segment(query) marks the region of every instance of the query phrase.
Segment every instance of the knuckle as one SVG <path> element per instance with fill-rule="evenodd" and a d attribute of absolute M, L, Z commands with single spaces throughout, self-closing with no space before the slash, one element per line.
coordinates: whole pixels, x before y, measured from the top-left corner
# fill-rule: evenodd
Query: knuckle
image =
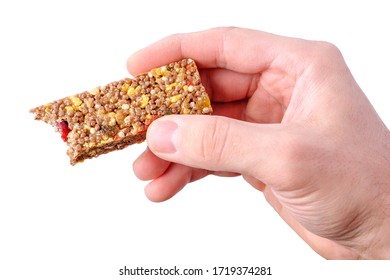
<path fill-rule="evenodd" d="M 335 65 L 340 65 L 340 62 L 344 60 L 340 50 L 333 44 L 328 42 L 320 41 L 316 41 L 312 43 L 312 47 L 310 53 L 307 57 L 309 60 L 314 70 L 321 72 L 327 69 L 334 70 Z"/>
<path fill-rule="evenodd" d="M 319 41 L 315 42 L 317 52 L 321 54 L 323 54 L 329 57 L 329 56 L 333 57 L 341 55 L 341 53 L 338 47 L 335 45 L 329 42 L 323 41 Z"/>
<path fill-rule="evenodd" d="M 207 130 L 204 130 L 201 140 L 200 147 L 200 154 L 202 161 L 207 162 L 212 162 L 217 164 L 226 159 L 226 143 L 231 139 L 228 139 L 230 128 L 229 122 L 224 121 L 220 118 L 212 117 L 207 124 Z"/>

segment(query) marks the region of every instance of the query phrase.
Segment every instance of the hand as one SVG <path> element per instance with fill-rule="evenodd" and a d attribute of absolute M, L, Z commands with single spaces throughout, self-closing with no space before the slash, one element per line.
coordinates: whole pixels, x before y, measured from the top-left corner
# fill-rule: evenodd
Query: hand
<path fill-rule="evenodd" d="M 193 58 L 199 66 L 203 83 L 212 100 L 215 116 L 167 116 L 157 120 L 150 126 L 147 134 L 148 148 L 134 163 L 135 174 L 142 180 L 152 180 L 145 188 L 146 196 L 153 201 L 162 201 L 170 198 L 188 183 L 210 174 L 229 176 L 240 174 L 253 186 L 264 193 L 267 200 L 287 223 L 316 251 L 326 258 L 390 258 L 390 134 L 355 81 L 337 48 L 329 43 L 282 37 L 258 31 L 235 28 L 218 28 L 202 32 L 170 36 L 132 55 L 128 60 L 128 71 L 135 74 L 187 57 Z"/>

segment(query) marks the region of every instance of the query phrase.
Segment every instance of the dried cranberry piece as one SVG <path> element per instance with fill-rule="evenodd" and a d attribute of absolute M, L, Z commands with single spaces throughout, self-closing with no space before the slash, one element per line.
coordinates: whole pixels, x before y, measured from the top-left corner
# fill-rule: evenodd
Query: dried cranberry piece
<path fill-rule="evenodd" d="M 68 138 L 68 133 L 69 135 L 70 130 L 68 126 L 68 123 L 66 121 L 62 121 L 57 123 L 59 130 L 61 134 L 61 137 L 64 142 L 67 142 Z"/>

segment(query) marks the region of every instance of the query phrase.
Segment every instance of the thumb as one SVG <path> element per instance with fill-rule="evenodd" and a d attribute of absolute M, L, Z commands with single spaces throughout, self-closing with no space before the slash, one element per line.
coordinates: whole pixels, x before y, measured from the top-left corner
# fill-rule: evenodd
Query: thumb
<path fill-rule="evenodd" d="M 171 115 L 155 120 L 150 126 L 147 133 L 147 138 L 149 149 L 160 158 L 192 167 L 206 169 L 212 171 L 221 171 L 234 172 L 244 174 L 254 174 L 256 168 L 261 164 L 265 163 L 268 157 L 275 138 L 275 134 L 270 132 L 275 129 L 275 125 L 251 123 L 219 116 L 185 115 Z"/>

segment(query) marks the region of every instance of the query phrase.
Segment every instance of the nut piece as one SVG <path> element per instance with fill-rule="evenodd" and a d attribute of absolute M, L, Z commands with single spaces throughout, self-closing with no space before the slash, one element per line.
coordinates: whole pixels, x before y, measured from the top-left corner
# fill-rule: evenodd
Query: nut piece
<path fill-rule="evenodd" d="M 179 94 L 172 96 L 170 100 L 172 103 L 176 103 L 178 101 L 182 98 L 182 94 Z"/>
<path fill-rule="evenodd" d="M 88 91 L 90 94 L 94 95 L 99 94 L 100 91 L 98 87 L 96 87 Z"/>
<path fill-rule="evenodd" d="M 146 95 L 142 95 L 141 98 L 140 108 L 145 108 L 149 101 L 149 97 Z"/>
<path fill-rule="evenodd" d="M 132 87 L 130 87 L 127 92 L 127 95 L 131 97 L 133 94 L 134 96 L 135 91 L 136 90 Z"/>
<path fill-rule="evenodd" d="M 73 105 L 77 107 L 81 105 L 83 103 L 79 97 L 75 96 L 73 96 L 69 97 L 69 98 Z"/>

